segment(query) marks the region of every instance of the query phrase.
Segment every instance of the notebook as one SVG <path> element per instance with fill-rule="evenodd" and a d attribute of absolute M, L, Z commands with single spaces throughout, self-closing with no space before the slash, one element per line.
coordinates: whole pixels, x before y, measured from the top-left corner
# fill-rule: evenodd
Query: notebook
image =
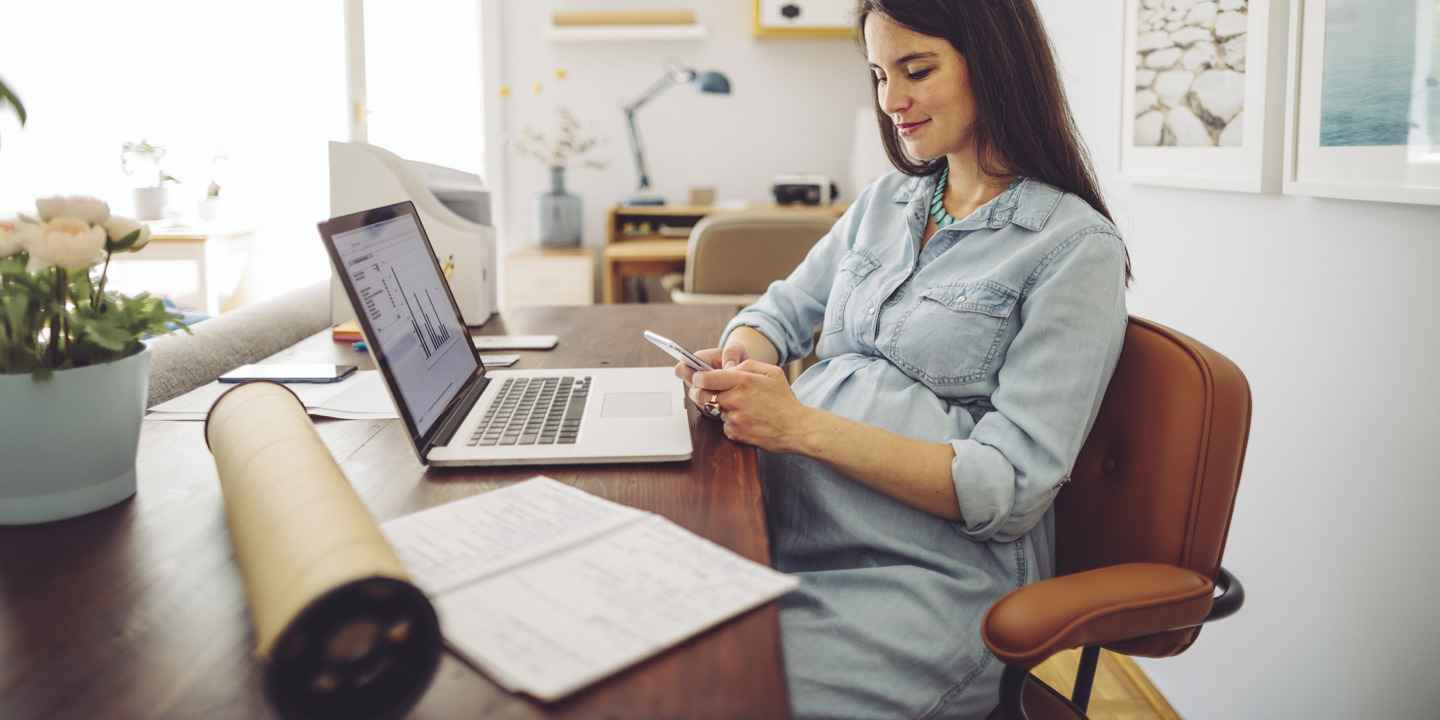
<path fill-rule="evenodd" d="M 485 371 L 412 202 L 406 202 L 330 219 L 317 227 L 362 327 L 371 353 L 422 463 L 445 466 L 671 461 L 690 459 L 692 447 L 683 386 L 670 367 Z"/>

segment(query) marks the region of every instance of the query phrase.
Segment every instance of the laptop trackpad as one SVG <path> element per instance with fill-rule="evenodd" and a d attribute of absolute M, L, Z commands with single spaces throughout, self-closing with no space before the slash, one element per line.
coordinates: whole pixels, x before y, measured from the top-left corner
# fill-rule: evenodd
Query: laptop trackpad
<path fill-rule="evenodd" d="M 601 417 L 610 418 L 662 417 L 671 415 L 672 394 L 668 392 L 615 392 L 605 394 L 601 410 Z"/>

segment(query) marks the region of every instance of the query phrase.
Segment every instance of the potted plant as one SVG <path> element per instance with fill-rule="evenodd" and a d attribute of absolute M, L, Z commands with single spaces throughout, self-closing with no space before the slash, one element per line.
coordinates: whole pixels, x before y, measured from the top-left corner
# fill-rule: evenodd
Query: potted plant
<path fill-rule="evenodd" d="M 24 524 L 72 517 L 112 505 L 134 494 L 136 488 L 135 457 L 148 388 L 149 351 L 141 339 L 148 334 L 169 333 L 181 318 L 145 292 L 130 298 L 104 288 L 111 255 L 141 250 L 149 242 L 150 228 L 136 220 L 111 216 L 107 204 L 88 197 L 54 197 L 37 201 L 37 214 L 0 219 L 0 459 L 0 524 Z"/>
<path fill-rule="evenodd" d="M 166 204 L 167 189 L 164 184 L 168 182 L 179 184 L 178 180 L 164 171 L 160 164 L 166 153 L 164 146 L 150 144 L 145 138 L 138 142 L 125 142 L 122 147 L 122 170 L 127 176 L 136 177 L 144 184 L 136 188 L 134 192 L 136 218 L 140 220 L 158 220 L 162 218 Z"/>

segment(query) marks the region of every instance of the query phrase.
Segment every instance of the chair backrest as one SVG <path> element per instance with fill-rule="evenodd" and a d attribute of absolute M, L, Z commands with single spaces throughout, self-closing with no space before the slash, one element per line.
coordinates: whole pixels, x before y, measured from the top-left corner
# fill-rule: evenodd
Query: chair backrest
<path fill-rule="evenodd" d="M 1216 351 L 1170 328 L 1131 316 L 1119 362 L 1094 425 L 1077 458 L 1071 481 L 1056 498 L 1057 573 L 1061 575 L 1122 563 L 1153 562 L 1184 567 L 1214 579 L 1219 571 L 1247 443 L 1252 402 L 1247 379 L 1235 364 Z M 1131 655 L 1163 657 L 1180 653 L 1195 641 L 1199 627 L 1166 632 L 1113 645 L 1109 649 Z"/>
<path fill-rule="evenodd" d="M 763 293 L 773 281 L 785 278 L 804 258 L 814 244 L 828 232 L 838 218 L 838 213 L 832 210 L 797 210 L 726 212 L 707 215 L 697 223 L 690 234 L 683 287 L 687 293 L 713 295 L 738 295 Z"/>

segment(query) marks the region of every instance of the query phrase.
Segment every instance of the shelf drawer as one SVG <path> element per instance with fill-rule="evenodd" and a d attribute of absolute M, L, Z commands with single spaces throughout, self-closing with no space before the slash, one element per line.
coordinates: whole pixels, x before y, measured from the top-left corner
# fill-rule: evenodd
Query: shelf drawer
<path fill-rule="evenodd" d="M 594 271 L 593 256 L 589 254 L 565 255 L 528 254 L 507 257 L 505 281 L 507 306 L 569 306 L 594 304 Z"/>

